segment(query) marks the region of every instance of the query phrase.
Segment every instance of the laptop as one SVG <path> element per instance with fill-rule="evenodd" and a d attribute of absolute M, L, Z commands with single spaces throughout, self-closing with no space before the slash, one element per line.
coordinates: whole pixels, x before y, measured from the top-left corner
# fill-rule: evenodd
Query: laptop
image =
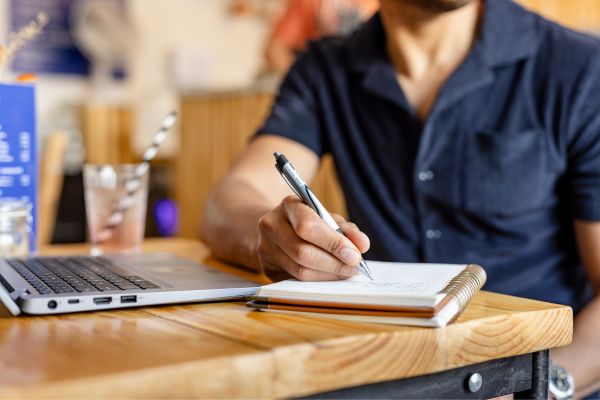
<path fill-rule="evenodd" d="M 146 253 L 129 255 L 33 257 L 0 259 L 0 300 L 14 316 L 22 313 L 40 315 L 111 309 L 140 306 L 238 299 L 254 294 L 258 287 L 256 283 L 165 253 Z"/>

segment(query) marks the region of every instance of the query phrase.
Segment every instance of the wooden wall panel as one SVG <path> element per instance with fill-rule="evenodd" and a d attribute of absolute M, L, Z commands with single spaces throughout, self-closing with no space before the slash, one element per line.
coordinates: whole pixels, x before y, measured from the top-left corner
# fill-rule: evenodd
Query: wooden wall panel
<path fill-rule="evenodd" d="M 180 208 L 180 236 L 197 238 L 198 226 L 205 203 L 206 196 L 219 179 L 223 177 L 236 157 L 245 147 L 249 139 L 265 118 L 272 101 L 272 94 L 258 93 L 241 93 L 237 94 L 208 95 L 184 97 L 181 102 L 181 127 L 180 152 L 175 161 L 174 196 Z M 332 161 L 326 157 L 322 167 L 312 185 L 317 194 L 331 211 L 345 215 L 345 206 L 342 194 L 338 186 Z"/>
<path fill-rule="evenodd" d="M 90 104 L 84 106 L 82 112 L 82 123 L 86 156 L 86 163 L 101 164 L 109 163 L 113 164 L 124 163 L 134 163 L 140 161 L 140 156 L 135 155 L 132 151 L 131 140 L 133 128 L 132 123 L 132 112 L 129 107 L 121 105 L 113 105 Z"/>
<path fill-rule="evenodd" d="M 565 25 L 572 28 L 597 34 L 600 33 L 600 0 L 517 0 L 517 2 L 530 9 L 540 13 L 547 18 Z"/>

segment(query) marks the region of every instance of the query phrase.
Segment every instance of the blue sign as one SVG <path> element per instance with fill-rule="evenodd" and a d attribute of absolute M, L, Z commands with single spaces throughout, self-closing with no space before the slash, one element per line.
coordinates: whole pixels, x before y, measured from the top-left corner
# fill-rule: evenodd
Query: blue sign
<path fill-rule="evenodd" d="M 35 250 L 37 239 L 37 181 L 38 169 L 36 147 L 35 92 L 33 86 L 22 84 L 0 84 L 0 197 L 21 200 L 25 199 L 31 203 L 33 216 L 31 250 Z"/>

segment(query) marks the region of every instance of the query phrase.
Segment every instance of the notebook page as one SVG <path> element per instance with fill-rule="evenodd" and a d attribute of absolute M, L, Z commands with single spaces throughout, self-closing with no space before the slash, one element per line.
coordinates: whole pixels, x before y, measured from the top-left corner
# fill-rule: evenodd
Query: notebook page
<path fill-rule="evenodd" d="M 367 261 L 373 276 L 374 280 L 370 280 L 362 274 L 343 281 L 311 282 L 303 282 L 292 279 L 262 287 L 257 294 L 260 296 L 299 299 L 311 298 L 327 301 L 334 301 L 338 300 L 351 303 L 377 303 L 379 298 L 387 304 L 392 303 L 410 304 L 405 302 L 406 299 L 431 299 L 423 304 L 435 304 L 438 297 L 437 295 L 449 282 L 453 278 L 465 269 L 466 265 L 442 264 L 402 263 Z M 397 298 L 398 302 L 390 301 Z"/>

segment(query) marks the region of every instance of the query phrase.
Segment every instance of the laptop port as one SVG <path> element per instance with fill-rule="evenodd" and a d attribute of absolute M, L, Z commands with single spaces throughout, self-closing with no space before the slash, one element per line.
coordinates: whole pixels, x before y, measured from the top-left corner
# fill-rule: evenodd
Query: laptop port
<path fill-rule="evenodd" d="M 125 295 L 120 297 L 121 303 L 136 303 L 137 301 L 137 295 Z"/>
<path fill-rule="evenodd" d="M 68 304 L 77 304 L 81 301 L 78 299 L 69 299 L 68 302 Z"/>
<path fill-rule="evenodd" d="M 56 309 L 57 305 L 57 302 L 53 300 L 52 300 L 48 302 L 47 305 L 49 309 Z"/>
<path fill-rule="evenodd" d="M 93 299 L 93 301 L 94 303 L 99 305 L 110 304 L 112 301 L 112 297 L 97 297 Z"/>

